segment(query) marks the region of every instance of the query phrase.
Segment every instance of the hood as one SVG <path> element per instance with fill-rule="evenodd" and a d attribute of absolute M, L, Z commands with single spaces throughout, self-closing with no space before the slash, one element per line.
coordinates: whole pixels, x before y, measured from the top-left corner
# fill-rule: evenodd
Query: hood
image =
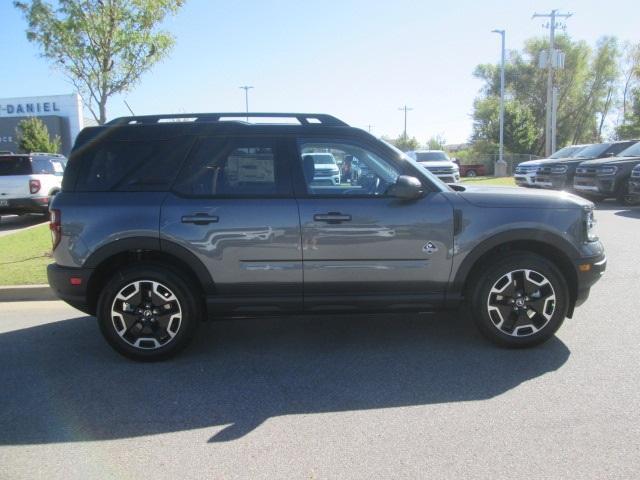
<path fill-rule="evenodd" d="M 614 164 L 628 163 L 630 162 L 635 163 L 640 161 L 640 157 L 604 157 L 606 158 L 601 158 L 585 161 L 582 163 L 585 167 L 592 166 L 597 166 L 605 164 Z"/>
<path fill-rule="evenodd" d="M 446 167 L 457 166 L 455 163 L 450 161 L 443 160 L 441 161 L 429 161 L 417 162 L 419 163 L 424 167 L 428 169 L 433 168 L 439 168 Z"/>
<path fill-rule="evenodd" d="M 518 167 L 522 166 L 526 167 L 533 166 L 537 166 L 548 163 L 558 161 L 558 159 L 550 159 L 546 158 L 548 159 L 543 159 L 531 160 L 519 163 L 517 166 Z"/>
<path fill-rule="evenodd" d="M 572 208 L 581 209 L 587 207 L 593 207 L 593 203 L 582 198 L 567 192 L 543 190 L 532 190 L 515 187 L 465 186 L 465 191 L 458 193 L 463 199 L 472 204 L 481 207 L 526 208 L 551 208 L 549 209 Z"/>

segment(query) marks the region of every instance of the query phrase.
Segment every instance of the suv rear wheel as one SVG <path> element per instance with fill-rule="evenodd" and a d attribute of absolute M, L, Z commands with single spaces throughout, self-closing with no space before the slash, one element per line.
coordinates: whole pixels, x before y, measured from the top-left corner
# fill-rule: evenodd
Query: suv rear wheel
<path fill-rule="evenodd" d="M 563 322 L 568 310 L 569 302 L 569 294 L 565 279 L 553 264 L 539 255 L 519 251 L 501 259 L 478 276 L 472 294 L 472 306 L 475 323 L 483 335 L 496 344 L 507 347 L 528 347 L 544 342 L 554 335 Z"/>
<path fill-rule="evenodd" d="M 177 353 L 187 345 L 194 334 L 202 315 L 198 301 L 182 276 L 162 266 L 151 264 L 141 264 L 127 267 L 117 272 L 108 282 L 100 294 L 97 311 L 97 317 L 101 332 L 109 344 L 118 352 L 134 360 L 149 361 L 165 359 Z"/>

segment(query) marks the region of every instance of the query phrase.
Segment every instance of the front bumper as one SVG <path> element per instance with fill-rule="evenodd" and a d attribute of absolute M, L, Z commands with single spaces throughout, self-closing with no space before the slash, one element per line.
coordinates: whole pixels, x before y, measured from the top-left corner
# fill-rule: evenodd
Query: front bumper
<path fill-rule="evenodd" d="M 589 295 L 590 289 L 602 276 L 606 270 L 607 262 L 606 255 L 603 253 L 597 256 L 582 258 L 574 261 L 574 265 L 577 273 L 577 293 L 575 306 L 578 306 L 585 302 Z"/>
<path fill-rule="evenodd" d="M 614 174 L 609 176 L 589 176 L 591 177 L 575 176 L 573 186 L 575 191 L 582 193 L 603 197 L 615 196 L 616 188 L 616 183 Z"/>
<path fill-rule="evenodd" d="M 520 186 L 529 187 L 534 187 L 535 185 L 535 174 L 533 173 L 527 174 L 523 174 L 515 173 L 514 178 L 516 185 Z"/>
<path fill-rule="evenodd" d="M 629 186 L 628 191 L 630 195 L 636 196 L 640 196 L 640 178 L 631 178 L 629 182 Z"/>
<path fill-rule="evenodd" d="M 47 268 L 48 283 L 54 292 L 58 297 L 72 306 L 86 313 L 93 315 L 95 313 L 90 307 L 90 303 L 88 297 L 88 283 L 94 269 L 65 267 L 55 264 L 50 264 Z M 78 284 L 72 284 L 72 279 L 80 279 L 73 281 Z"/>
<path fill-rule="evenodd" d="M 50 197 L 46 196 L 47 197 L 38 197 L 18 198 L 6 199 L 0 198 L 0 215 L 35 213 L 46 213 L 48 212 Z"/>
<path fill-rule="evenodd" d="M 437 177 L 445 183 L 458 183 L 460 180 L 460 176 L 457 172 L 452 174 L 436 174 Z"/>
<path fill-rule="evenodd" d="M 545 174 L 541 175 L 535 175 L 534 181 L 535 185 L 543 188 L 552 189 L 556 189 L 561 190 L 567 186 L 567 177 L 564 175 L 560 175 Z"/>

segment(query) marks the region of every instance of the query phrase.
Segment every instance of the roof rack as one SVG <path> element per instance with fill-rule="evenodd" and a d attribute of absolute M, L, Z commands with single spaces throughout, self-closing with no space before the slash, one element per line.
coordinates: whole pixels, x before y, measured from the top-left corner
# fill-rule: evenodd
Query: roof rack
<path fill-rule="evenodd" d="M 63 155 L 58 153 L 39 152 L 31 152 L 27 155 L 44 155 L 54 157 L 63 157 Z"/>
<path fill-rule="evenodd" d="M 152 115 L 119 117 L 107 123 L 107 125 L 148 124 L 153 124 L 171 121 L 182 122 L 211 123 L 226 121 L 220 119 L 229 118 L 245 119 L 250 118 L 286 118 L 295 119 L 302 125 L 343 126 L 349 125 L 333 116 L 324 114 L 282 113 L 267 113 L 263 112 L 257 113 L 236 113 L 189 113 Z M 241 123 L 249 124 L 250 123 L 242 120 L 232 120 Z"/>

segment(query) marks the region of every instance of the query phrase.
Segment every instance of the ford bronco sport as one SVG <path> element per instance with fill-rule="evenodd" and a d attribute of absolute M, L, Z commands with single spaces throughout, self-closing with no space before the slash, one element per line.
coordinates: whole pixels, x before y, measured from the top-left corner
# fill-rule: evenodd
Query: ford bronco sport
<path fill-rule="evenodd" d="M 186 346 L 201 321 L 210 317 L 237 317 L 262 314 L 433 311 L 467 305 L 480 331 L 490 340 L 508 347 L 527 347 L 548 340 L 583 301 L 606 267 L 605 252 L 594 231 L 593 204 L 572 194 L 499 187 L 448 186 L 414 160 L 388 144 L 333 117 L 319 114 L 248 114 L 256 123 L 245 121 L 246 114 L 211 113 L 126 117 L 83 130 L 77 139 L 64 176 L 62 188 L 50 207 L 54 262 L 48 269 L 49 282 L 59 297 L 88 314 L 96 315 L 103 336 L 119 352 L 134 359 L 153 360 L 168 357 Z M 354 184 L 317 184 L 313 153 L 330 152 L 339 159 L 350 155 L 368 170 L 367 180 Z M 266 119 L 291 118 L 298 124 L 260 124 Z"/>

